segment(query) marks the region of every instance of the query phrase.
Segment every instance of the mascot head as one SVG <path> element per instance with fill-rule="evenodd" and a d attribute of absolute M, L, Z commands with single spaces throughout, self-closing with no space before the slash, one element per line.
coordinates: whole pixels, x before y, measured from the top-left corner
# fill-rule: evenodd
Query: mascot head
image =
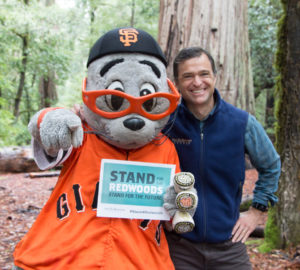
<path fill-rule="evenodd" d="M 84 105 L 84 116 L 89 126 L 105 141 L 115 146 L 126 150 L 139 148 L 154 140 L 166 124 L 171 113 L 176 109 L 180 97 L 178 92 L 172 83 L 167 79 L 166 70 L 166 60 L 159 46 L 152 36 L 144 31 L 133 28 L 118 28 L 108 32 L 98 39 L 90 51 L 87 64 L 88 70 L 88 76 L 83 82 L 82 94 Z"/>

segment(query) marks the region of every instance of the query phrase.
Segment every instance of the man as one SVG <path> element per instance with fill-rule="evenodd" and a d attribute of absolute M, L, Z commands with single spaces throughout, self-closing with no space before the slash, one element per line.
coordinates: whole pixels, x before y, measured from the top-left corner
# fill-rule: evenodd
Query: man
<path fill-rule="evenodd" d="M 182 102 L 170 120 L 165 132 L 172 140 L 178 152 L 182 171 L 192 172 L 195 177 L 195 187 L 198 193 L 199 200 L 197 209 L 194 216 L 195 228 L 192 232 L 180 235 L 167 231 L 167 238 L 172 259 L 177 270 L 210 269 L 216 270 L 221 269 L 252 269 L 244 242 L 261 220 L 263 212 L 267 210 L 269 204 L 273 205 L 278 201 L 274 193 L 277 189 L 280 172 L 280 159 L 267 135 L 262 127 L 253 116 L 229 104 L 223 100 L 215 87 L 217 76 L 214 60 L 208 52 L 198 47 L 192 47 L 181 50 L 174 61 L 173 70 L 176 85 L 182 96 Z M 239 216 L 239 210 L 245 173 L 245 153 L 249 154 L 250 160 L 260 174 L 254 190 L 254 197 L 252 205 L 248 211 Z"/>

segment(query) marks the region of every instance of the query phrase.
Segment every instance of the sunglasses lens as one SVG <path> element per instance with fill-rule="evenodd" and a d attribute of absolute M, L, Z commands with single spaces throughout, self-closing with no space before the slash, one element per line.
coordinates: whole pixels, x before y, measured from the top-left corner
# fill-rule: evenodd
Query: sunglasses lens
<path fill-rule="evenodd" d="M 163 113 L 168 110 L 169 106 L 170 106 L 170 102 L 167 98 L 161 97 L 155 97 L 157 98 L 153 98 L 149 99 L 142 104 L 142 108 L 148 113 L 153 114 L 159 114 Z"/>

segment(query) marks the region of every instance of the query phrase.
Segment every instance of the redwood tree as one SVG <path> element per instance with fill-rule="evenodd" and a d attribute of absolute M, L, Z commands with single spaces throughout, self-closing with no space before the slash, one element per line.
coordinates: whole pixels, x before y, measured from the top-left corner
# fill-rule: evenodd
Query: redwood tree
<path fill-rule="evenodd" d="M 160 0 L 159 42 L 165 53 L 169 64 L 168 71 L 169 76 L 172 78 L 172 63 L 179 50 L 185 47 L 192 46 L 199 46 L 210 51 L 216 62 L 218 73 L 217 87 L 224 99 L 231 103 L 254 114 L 254 98 L 250 56 L 248 34 L 247 11 L 247 0 L 213 0 L 209 1 L 205 0 L 179 0 L 175 1 L 171 0 Z"/>
<path fill-rule="evenodd" d="M 277 82 L 277 86 L 278 102 L 276 110 L 278 121 L 276 133 L 277 141 L 277 148 L 281 157 L 282 165 L 282 171 L 279 183 L 279 189 L 278 193 L 279 201 L 273 213 L 274 217 L 273 221 L 278 233 L 276 241 L 277 246 L 284 248 L 291 244 L 296 245 L 300 243 L 300 152 L 300 58 L 300 51 L 299 47 L 300 41 L 300 4 L 299 0 L 281 0 L 284 10 L 284 15 L 279 23 L 278 38 L 278 47 L 276 65 L 278 71 L 280 75 Z M 275 239 L 274 235 L 270 234 L 270 238 L 265 240 Z M 267 224 L 271 227 L 272 224 Z"/>

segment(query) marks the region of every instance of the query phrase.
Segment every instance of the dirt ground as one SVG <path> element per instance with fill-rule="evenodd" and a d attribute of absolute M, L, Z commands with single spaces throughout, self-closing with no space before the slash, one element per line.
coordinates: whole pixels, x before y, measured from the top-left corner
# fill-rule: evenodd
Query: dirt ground
<path fill-rule="evenodd" d="M 23 173 L 15 174 L 7 173 L 5 174 L 0 174 L 0 269 L 5 270 L 11 269 L 13 264 L 13 252 L 15 246 L 29 229 L 33 223 L 41 209 L 50 195 L 58 177 L 29 178 L 27 174 Z M 259 253 L 257 248 L 261 239 L 250 238 L 247 247 L 251 262 L 254 270 L 300 269 L 300 247 L 288 250 L 274 250 L 270 253 L 264 254 Z M 251 195 L 258 173 L 254 170 L 246 170 L 246 179 L 243 191 L 243 196 L 247 196 Z"/>

